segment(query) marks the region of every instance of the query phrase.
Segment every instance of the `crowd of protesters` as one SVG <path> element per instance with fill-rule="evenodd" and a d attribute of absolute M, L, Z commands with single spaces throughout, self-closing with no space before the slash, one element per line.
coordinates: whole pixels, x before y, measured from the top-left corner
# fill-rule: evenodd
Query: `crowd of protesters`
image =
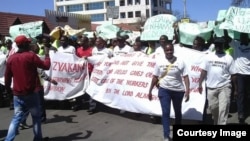
<path fill-rule="evenodd" d="M 54 39 L 48 35 L 40 35 L 33 39 L 29 39 L 24 36 L 18 36 L 13 40 L 5 38 L 1 35 L 1 49 L 0 53 L 6 55 L 5 86 L 1 86 L 1 92 L 6 91 L 9 96 L 10 102 L 10 109 L 14 109 L 14 116 L 11 122 L 7 136 L 6 141 L 14 139 L 19 126 L 26 123 L 24 122 L 30 112 L 33 120 L 34 136 L 34 140 L 42 141 L 41 122 L 46 121 L 46 114 L 44 104 L 42 81 L 39 77 L 42 74 L 41 69 L 49 69 L 50 65 L 49 51 L 51 51 L 74 54 L 79 57 L 87 59 L 89 56 L 100 55 L 104 55 L 111 58 L 121 54 L 125 54 L 136 51 L 142 52 L 146 54 L 158 53 L 163 58 L 156 58 L 156 63 L 150 88 L 148 98 L 152 100 L 152 89 L 157 86 L 159 90 L 158 93 L 162 110 L 162 121 L 165 140 L 170 140 L 170 125 L 169 121 L 170 115 L 170 104 L 172 100 L 175 114 L 175 124 L 181 124 L 182 117 L 181 113 L 182 99 L 189 100 L 189 79 L 186 66 L 185 61 L 174 55 L 174 50 L 175 46 L 186 47 L 199 51 L 207 55 L 204 59 L 200 68 L 202 69 L 199 84 L 199 92 L 206 91 L 207 102 L 204 111 L 210 111 L 213 117 L 215 125 L 226 125 L 232 98 L 237 100 L 237 108 L 239 123 L 243 124 L 248 115 L 246 108 L 248 94 L 247 83 L 249 86 L 250 78 L 250 47 L 248 34 L 244 33 L 240 33 L 240 40 L 235 40 L 230 38 L 225 30 L 224 37 L 211 36 L 210 40 L 206 41 L 199 35 L 193 41 L 193 45 L 189 46 L 179 42 L 179 36 L 177 31 L 173 40 L 169 40 L 166 35 L 162 35 L 158 41 L 142 41 L 138 36 L 132 44 L 129 40 L 129 36 L 117 31 L 117 37 L 112 39 L 106 39 L 97 35 L 90 38 L 84 35 L 74 36 L 67 36 L 63 35 L 59 37 L 60 44 L 53 46 Z M 89 107 L 88 111 L 91 115 L 98 111 L 97 106 L 97 102 L 89 96 Z M 76 111 L 80 109 L 82 100 L 80 96 L 71 100 L 72 104 L 72 110 Z M 43 74 L 42 78 L 56 85 L 58 83 Z M 94 66 L 89 64 L 88 68 L 90 76 Z M 44 62 L 36 55 L 45 56 Z M 204 80 L 206 84 L 206 89 L 201 85 Z M 12 89 L 11 87 L 12 77 L 14 84 Z M 184 78 L 184 83 L 181 79 Z M 204 115 L 208 114 L 204 112 Z"/>

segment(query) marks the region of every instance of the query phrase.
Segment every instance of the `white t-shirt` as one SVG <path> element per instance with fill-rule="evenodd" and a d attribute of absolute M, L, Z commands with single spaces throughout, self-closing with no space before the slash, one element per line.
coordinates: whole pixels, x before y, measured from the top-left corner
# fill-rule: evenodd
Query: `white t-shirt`
<path fill-rule="evenodd" d="M 115 46 L 113 50 L 114 56 L 121 55 L 122 54 L 126 54 L 134 51 L 134 49 L 128 45 L 126 45 L 122 48 L 118 47 L 120 46 Z"/>
<path fill-rule="evenodd" d="M 206 84 L 208 88 L 215 88 L 222 87 L 230 83 L 231 83 L 231 75 L 236 73 L 233 59 L 230 55 L 226 54 L 216 54 L 214 51 L 213 53 L 209 53 L 204 59 L 204 60 L 201 65 L 200 68 L 206 71 L 207 71 L 207 73 Z"/>
<path fill-rule="evenodd" d="M 182 77 L 188 75 L 187 73 L 187 69 L 185 63 L 181 59 L 177 58 L 177 59 L 173 64 L 171 68 L 169 70 L 167 74 L 162 78 L 160 78 L 159 86 L 163 88 L 175 91 L 185 91 L 185 90 Z M 154 69 L 153 75 L 160 77 L 165 74 L 166 71 L 168 66 L 171 64 L 165 57 L 164 61 L 161 57 L 161 59 L 156 59 L 156 65 Z"/>
<path fill-rule="evenodd" d="M 92 54 L 93 56 L 98 55 L 104 55 L 108 57 L 112 57 L 113 55 L 113 51 L 110 49 L 105 47 L 101 49 L 99 49 L 96 47 L 95 46 L 92 50 Z"/>
<path fill-rule="evenodd" d="M 232 40 L 230 44 L 234 49 L 234 54 L 233 54 L 235 62 L 235 65 L 237 73 L 241 74 L 250 75 L 250 45 L 246 46 L 244 45 L 240 45 L 240 42 L 236 40 Z"/>
<path fill-rule="evenodd" d="M 64 48 L 61 46 L 58 48 L 58 52 L 67 53 L 76 54 L 76 51 L 74 46 L 68 45 L 68 47 Z"/>

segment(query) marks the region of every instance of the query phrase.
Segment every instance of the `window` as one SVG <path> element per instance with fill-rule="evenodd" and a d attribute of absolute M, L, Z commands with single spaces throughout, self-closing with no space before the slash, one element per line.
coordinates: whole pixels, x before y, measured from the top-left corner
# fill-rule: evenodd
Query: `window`
<path fill-rule="evenodd" d="M 149 0 L 146 0 L 146 5 L 149 5 Z"/>
<path fill-rule="evenodd" d="M 104 3 L 102 2 L 95 2 L 97 3 L 92 3 L 86 4 L 86 10 L 91 10 L 104 9 Z"/>
<path fill-rule="evenodd" d="M 140 0 L 135 0 L 135 4 L 138 5 L 140 4 Z"/>
<path fill-rule="evenodd" d="M 120 0 L 120 6 L 125 6 L 125 0 Z"/>
<path fill-rule="evenodd" d="M 83 11 L 83 5 L 81 4 L 77 4 L 79 5 L 70 5 L 66 6 L 66 12 L 72 12 L 79 11 Z"/>
<path fill-rule="evenodd" d="M 141 17 L 141 11 L 135 11 L 135 17 Z"/>
<path fill-rule="evenodd" d="M 128 12 L 128 18 L 133 18 L 133 12 Z"/>
<path fill-rule="evenodd" d="M 133 4 L 132 0 L 127 0 L 127 5 L 132 5 Z"/>
<path fill-rule="evenodd" d="M 152 0 L 151 3 L 153 5 L 155 6 L 153 7 L 158 7 L 158 0 L 154 1 L 156 0 Z"/>
<path fill-rule="evenodd" d="M 120 14 L 120 18 L 126 18 L 126 13 L 125 12 L 121 12 Z"/>
<path fill-rule="evenodd" d="M 146 18 L 149 18 L 150 16 L 149 9 L 146 9 Z"/>
<path fill-rule="evenodd" d="M 153 15 L 157 15 L 158 13 L 158 11 L 154 10 L 153 13 Z"/>
<path fill-rule="evenodd" d="M 58 6 L 57 9 L 57 11 L 62 12 L 64 12 L 64 7 L 62 6 Z"/>
<path fill-rule="evenodd" d="M 107 3 L 106 1 L 106 6 L 115 6 L 115 1 L 108 1 Z"/>
<path fill-rule="evenodd" d="M 94 21 L 104 21 L 104 14 L 94 14 L 92 16 L 91 14 L 91 19 L 92 23 Z"/>

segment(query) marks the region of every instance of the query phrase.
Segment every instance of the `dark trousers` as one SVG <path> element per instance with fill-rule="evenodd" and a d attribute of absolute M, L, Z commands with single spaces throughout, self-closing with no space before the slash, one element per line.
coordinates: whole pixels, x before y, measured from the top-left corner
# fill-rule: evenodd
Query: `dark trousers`
<path fill-rule="evenodd" d="M 248 91 L 250 84 L 250 75 L 247 75 L 237 74 L 237 81 L 238 89 L 237 94 L 238 92 L 237 99 L 237 104 L 238 118 L 245 118 L 246 112 L 246 108 L 247 104 L 248 94 L 250 94 L 250 92 Z"/>

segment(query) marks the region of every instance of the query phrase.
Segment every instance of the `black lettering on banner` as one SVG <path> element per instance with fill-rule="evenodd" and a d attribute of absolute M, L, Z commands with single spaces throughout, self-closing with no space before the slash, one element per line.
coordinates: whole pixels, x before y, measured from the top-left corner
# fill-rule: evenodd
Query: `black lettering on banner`
<path fill-rule="evenodd" d="M 250 126 L 248 125 L 173 125 L 173 141 L 190 140 L 194 140 L 196 139 L 204 141 L 216 141 L 220 140 L 235 141 L 250 141 Z"/>

